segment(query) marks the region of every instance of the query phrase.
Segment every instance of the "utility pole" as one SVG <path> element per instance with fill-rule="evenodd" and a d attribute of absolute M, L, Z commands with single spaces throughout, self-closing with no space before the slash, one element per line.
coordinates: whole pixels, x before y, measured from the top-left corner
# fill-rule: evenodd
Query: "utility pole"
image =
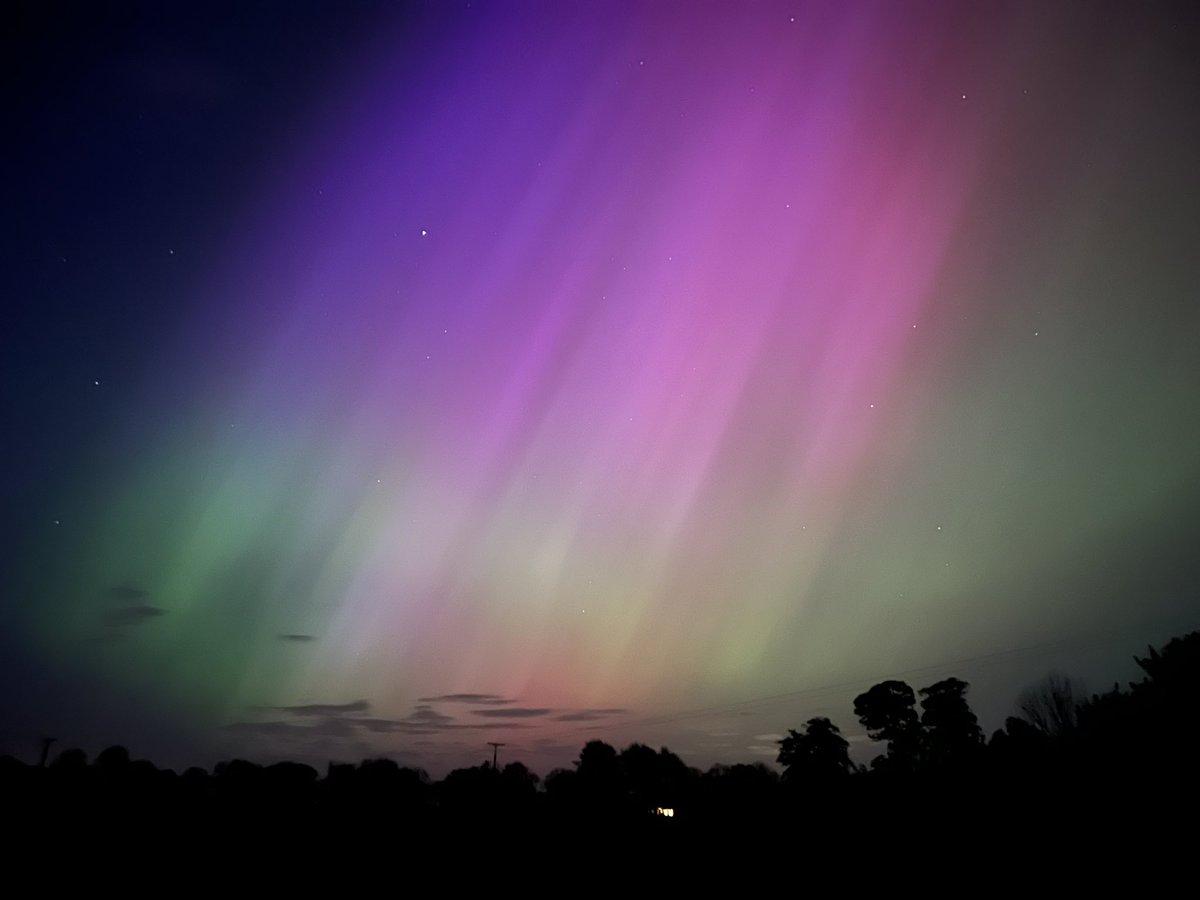
<path fill-rule="evenodd" d="M 44 768 L 47 764 L 49 754 L 51 745 L 57 741 L 57 738 L 51 737 L 42 737 L 41 742 L 41 750 L 39 762 L 39 767 Z"/>
<path fill-rule="evenodd" d="M 497 767 L 497 760 L 498 748 L 506 745 L 501 742 L 487 742 L 489 746 L 493 746 L 493 770 L 495 771 Z"/>

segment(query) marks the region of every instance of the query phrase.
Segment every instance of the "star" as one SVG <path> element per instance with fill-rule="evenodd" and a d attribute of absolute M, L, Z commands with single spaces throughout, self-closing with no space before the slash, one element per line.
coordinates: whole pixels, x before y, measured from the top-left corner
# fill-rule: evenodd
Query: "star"
<path fill-rule="evenodd" d="M 420 234 L 422 237 L 427 236 L 428 233 L 426 229 L 420 229 Z"/>

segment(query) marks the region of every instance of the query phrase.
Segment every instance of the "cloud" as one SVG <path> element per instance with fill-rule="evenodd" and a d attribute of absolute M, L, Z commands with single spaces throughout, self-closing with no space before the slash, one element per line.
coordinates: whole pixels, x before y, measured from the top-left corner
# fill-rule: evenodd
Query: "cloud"
<path fill-rule="evenodd" d="M 590 722 L 627 714 L 628 710 L 624 708 L 596 708 L 571 711 L 554 716 L 554 721 L 567 722 Z"/>
<path fill-rule="evenodd" d="M 364 699 L 343 704 L 315 704 L 271 707 L 267 708 L 296 716 L 306 717 L 313 716 L 339 716 L 369 711 L 370 707 L 369 701 Z"/>
<path fill-rule="evenodd" d="M 520 721 L 508 722 L 464 723 L 438 710 L 428 703 L 418 703 L 405 718 L 395 719 L 365 715 L 371 711 L 371 702 L 364 699 L 340 704 L 307 704 L 255 708 L 263 712 L 285 713 L 291 718 L 262 721 L 240 721 L 227 724 L 223 730 L 245 737 L 277 743 L 281 741 L 311 747 L 322 741 L 334 741 L 343 745 L 370 735 L 398 734 L 413 737 L 431 737 L 450 733 L 524 729 L 533 727 Z M 515 708 L 476 710 L 488 718 L 517 719 L 545 715 L 552 710 Z"/>
<path fill-rule="evenodd" d="M 300 643 L 307 642 L 311 642 L 316 640 L 315 636 L 301 633 L 282 633 L 277 635 L 278 639 L 287 642 L 295 642 Z"/>
<path fill-rule="evenodd" d="M 389 732 L 394 730 L 394 724 L 387 720 L 347 717 L 335 715 L 295 721 L 272 720 L 257 722 L 234 722 L 224 726 L 224 731 L 256 739 L 277 742 L 282 740 L 295 744 L 310 744 L 314 742 L 331 740 L 340 742 L 351 741 L 359 737 L 364 731 L 372 733 Z"/>
<path fill-rule="evenodd" d="M 532 708 L 513 707 L 500 709 L 480 709 L 472 711 L 474 715 L 492 718 L 534 718 L 549 715 L 553 710 L 546 708 Z"/>
<path fill-rule="evenodd" d="M 408 735 L 427 735 L 444 732 L 478 730 L 493 730 L 498 727 L 511 728 L 526 728 L 530 726 L 520 723 L 508 723 L 502 726 L 489 723 L 463 723 L 456 721 L 454 717 L 440 712 L 428 703 L 419 703 L 407 717 L 397 722 L 394 730 Z M 526 718 L 544 714 L 550 710 L 532 710 L 520 708 L 512 709 L 490 709 L 472 711 L 489 718 Z"/>
<path fill-rule="evenodd" d="M 343 704 L 316 704 L 275 707 L 259 707 L 260 710 L 288 713 L 293 719 L 250 722 L 235 722 L 224 726 L 225 730 L 263 738 L 289 738 L 303 740 L 318 738 L 349 738 L 365 732 L 377 734 L 402 730 L 404 721 L 360 715 L 370 709 L 369 701 L 361 700 Z"/>
<path fill-rule="evenodd" d="M 342 720 L 350 722 L 357 727 L 375 733 L 388 733 L 402 730 L 403 725 L 402 721 L 369 717 L 361 717 L 352 719 Z"/>
<path fill-rule="evenodd" d="M 519 721 L 499 723 L 458 723 L 430 724 L 405 720 L 399 720 L 391 730 L 400 733 L 408 735 L 420 735 L 424 736 L 457 731 L 489 731 L 494 732 L 498 730 L 529 729 L 530 725 Z"/>
<path fill-rule="evenodd" d="M 113 628 L 122 628 L 139 625 L 165 615 L 167 611 L 162 608 L 147 604 L 135 604 L 111 609 L 102 614 L 101 619 L 102 623 Z"/>
<path fill-rule="evenodd" d="M 506 705 L 515 701 L 499 695 L 487 693 L 453 693 L 436 696 L 419 698 L 418 702 L 423 704 L 436 703 L 460 703 L 476 705 Z"/>
<path fill-rule="evenodd" d="M 240 721 L 227 724 L 222 727 L 224 731 L 261 737 L 286 737 L 296 736 L 310 730 L 307 726 L 281 721 L 251 722 Z"/>
<path fill-rule="evenodd" d="M 418 704 L 409 715 L 403 721 L 415 724 L 422 724 L 427 726 L 451 724 L 455 721 L 453 717 L 439 712 L 427 704 Z"/>

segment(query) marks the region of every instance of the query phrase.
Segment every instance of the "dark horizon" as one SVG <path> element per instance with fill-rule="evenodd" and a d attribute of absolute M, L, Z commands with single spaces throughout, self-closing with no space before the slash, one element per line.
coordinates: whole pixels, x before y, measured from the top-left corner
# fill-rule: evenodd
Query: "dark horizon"
<path fill-rule="evenodd" d="M 800 728 L 786 727 L 774 745 L 770 759 L 718 761 L 702 769 L 689 765 L 663 745 L 660 751 L 693 776 L 750 766 L 775 779 L 822 779 L 845 774 L 894 776 L 895 736 L 872 719 L 870 698 L 887 686 L 903 687 L 908 693 L 907 705 L 914 710 L 913 727 L 929 729 L 929 714 L 937 727 L 938 707 L 927 711 L 927 694 L 950 688 L 951 723 L 964 731 L 963 743 L 976 745 L 973 752 L 1010 753 L 1013 742 L 1036 755 L 1058 746 L 1057 753 L 1079 753 L 1069 745 L 1091 741 L 1114 773 L 1126 771 L 1105 744 L 1124 746 L 1125 741 L 1139 739 L 1136 734 L 1121 735 L 1122 728 L 1130 728 L 1129 713 L 1113 716 L 1113 704 L 1137 705 L 1152 688 L 1168 691 L 1177 704 L 1200 676 L 1200 629 L 1171 638 L 1160 647 L 1147 643 L 1144 654 L 1130 657 L 1139 678 L 1092 691 L 1077 677 L 1055 670 L 1026 686 L 1013 700 L 1012 712 L 998 729 L 982 727 L 971 706 L 970 683 L 951 675 L 912 689 L 900 678 L 883 679 L 854 698 L 854 714 L 864 739 L 853 746 L 828 716 L 811 717 Z M 386 763 L 419 775 L 424 784 L 440 783 L 460 769 L 494 769 L 486 758 L 473 766 L 459 766 L 438 775 L 422 766 L 398 763 L 394 754 L 383 753 L 358 760 L 327 759 L 318 767 L 315 759 L 232 757 L 207 765 L 165 766 L 160 770 L 178 773 L 199 769 L 215 774 L 235 763 L 265 769 L 282 766 L 313 768 L 317 778 L 371 763 Z M 3 759 L 30 766 L 47 767 L 101 765 L 105 756 L 118 760 L 120 765 L 154 763 L 121 744 L 108 744 L 93 756 L 87 749 L 43 734 L 30 760 L 15 754 L 2 754 Z M 796 751 L 814 726 L 833 735 L 833 766 L 809 770 L 810 760 Z M 504 762 L 495 766 L 496 772 L 513 765 L 539 789 L 545 789 L 545 778 L 520 758 L 521 745 L 484 741 L 496 761 L 504 747 Z M 588 737 L 581 756 L 546 772 L 546 776 L 579 768 L 590 747 L 614 748 L 601 737 Z M 344 705 L 333 711 L 355 715 L 369 712 L 369 704 L 363 701 Z M 1160 708 L 1161 702 L 1149 714 L 1164 719 L 1186 713 L 1186 707 Z M 634 739 L 623 751 L 654 748 L 650 743 Z M 1175 740 L 1157 750 L 1183 750 L 1184 742 Z M 920 764 L 935 771 L 942 765 L 937 756 Z M 475 702 L 489 702 L 487 695 L 470 695 Z M 927 672 L 943 668 L 935 664 L 916 671 Z M 1140 728 L 1147 724 L 1133 716 Z"/>
<path fill-rule="evenodd" d="M 52 823 L 56 853 L 123 846 L 154 847 L 156 864 L 182 853 L 223 851 L 206 864 L 240 864 L 242 872 L 280 864 L 270 847 L 309 847 L 320 852 L 303 867 L 343 866 L 351 857 L 383 860 L 398 852 L 477 862 L 484 851 L 537 855 L 543 874 L 580 857 L 611 872 L 711 846 L 738 872 L 795 866 L 794 857 L 769 854 L 773 842 L 797 842 L 819 862 L 806 868 L 817 876 L 853 857 L 878 866 L 893 855 L 911 862 L 912 851 L 934 846 L 933 871 L 957 874 L 1007 857 L 1015 846 L 1039 855 L 1038 877 L 1069 874 L 1073 882 L 1155 863 L 1140 879 L 1162 875 L 1191 860 L 1189 821 L 1200 794 L 1200 779 L 1186 752 L 1200 738 L 1195 699 L 1200 688 L 1200 631 L 1177 637 L 1137 659 L 1141 680 L 1086 698 L 1065 678 L 1046 679 L 1020 698 L 1021 713 L 987 739 L 966 699 L 968 684 L 951 676 L 915 691 L 903 681 L 883 681 L 854 698 L 854 713 L 873 739 L 887 748 L 868 768 L 853 764 L 848 743 L 827 717 L 812 717 L 778 743 L 782 776 L 762 764 L 692 768 L 670 750 L 634 743 L 621 750 L 597 738 L 584 744 L 573 767 L 538 776 L 518 761 L 456 769 L 434 783 L 425 773 L 382 758 L 318 769 L 289 761 L 264 767 L 238 759 L 178 774 L 132 757 L 123 746 L 108 747 L 92 761 L 75 749 L 31 766 L 0 756 L 0 788 L 11 823 Z M 1117 845 L 1121 856 L 1095 866 L 1084 850 Z M 108 827 L 94 834 L 88 826 L 97 821 Z"/>

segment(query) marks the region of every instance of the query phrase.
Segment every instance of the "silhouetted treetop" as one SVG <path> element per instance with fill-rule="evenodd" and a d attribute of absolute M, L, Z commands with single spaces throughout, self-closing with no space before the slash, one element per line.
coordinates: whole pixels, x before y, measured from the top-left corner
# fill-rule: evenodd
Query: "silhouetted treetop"
<path fill-rule="evenodd" d="M 788 735 L 781 740 L 777 762 L 785 767 L 784 778 L 789 780 L 804 779 L 820 779 L 847 775 L 855 770 L 848 753 L 850 745 L 830 719 L 823 717 L 814 717 L 807 721 L 800 732 L 789 729 Z"/>
<path fill-rule="evenodd" d="M 911 687 L 903 681 L 890 680 L 879 683 L 854 699 L 854 711 L 870 738 L 887 742 L 887 755 L 876 759 L 873 764 L 874 768 L 907 771 L 914 769 L 919 758 L 921 738 L 921 724 L 915 709 L 915 696 Z"/>
<path fill-rule="evenodd" d="M 921 722 L 925 730 L 924 739 L 925 743 L 924 764 L 933 766 L 944 765 L 958 766 L 970 761 L 966 758 L 980 749 L 983 744 L 983 734 L 976 717 L 966 701 L 967 683 L 952 676 L 920 690 L 922 711 Z"/>

